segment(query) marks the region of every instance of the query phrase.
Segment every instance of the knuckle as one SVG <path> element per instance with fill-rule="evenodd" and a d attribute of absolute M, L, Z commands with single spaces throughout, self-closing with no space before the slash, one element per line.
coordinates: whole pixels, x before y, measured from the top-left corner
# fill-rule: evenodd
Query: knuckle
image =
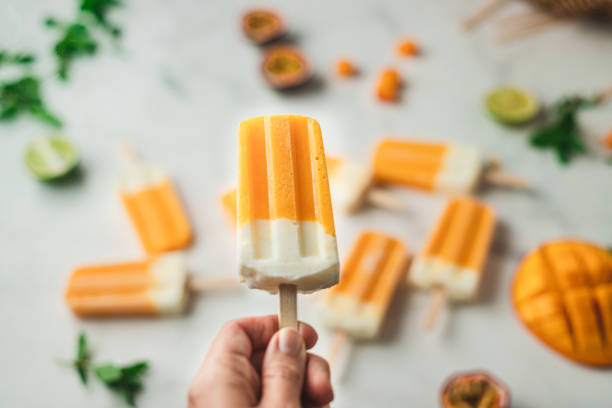
<path fill-rule="evenodd" d="M 289 383 L 295 385 L 301 385 L 303 375 L 297 367 L 285 364 L 276 364 L 263 371 L 263 378 L 264 382 L 273 381 L 280 381 Z"/>

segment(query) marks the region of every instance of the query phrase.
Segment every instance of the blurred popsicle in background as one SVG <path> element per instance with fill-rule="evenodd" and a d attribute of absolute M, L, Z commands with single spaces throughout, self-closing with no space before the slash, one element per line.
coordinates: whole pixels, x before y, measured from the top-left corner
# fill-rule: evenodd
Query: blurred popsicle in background
<path fill-rule="evenodd" d="M 449 201 L 432 233 L 429 237 L 423 251 L 417 256 L 412 264 L 409 277 L 411 282 L 421 289 L 434 289 L 433 301 L 425 325 L 428 329 L 433 326 L 439 309 L 446 298 L 452 301 L 467 301 L 475 298 L 482 278 L 484 266 L 492 239 L 495 227 L 495 217 L 492 209 L 476 199 L 465 197 L 456 197 Z"/>
<path fill-rule="evenodd" d="M 336 362 L 336 357 L 341 353 L 343 346 L 350 338 L 363 339 L 375 339 L 379 334 L 393 296 L 398 286 L 404 282 L 409 255 L 403 243 L 394 238 L 378 232 L 365 231 L 358 238 L 343 267 L 340 282 L 325 294 L 320 305 L 320 316 L 324 323 L 336 332 L 328 359 L 332 365 Z"/>
<path fill-rule="evenodd" d="M 429 143 L 406 140 L 384 139 L 377 145 L 373 158 L 373 169 L 375 182 L 395 184 L 431 191 L 438 191 L 454 193 L 469 193 L 474 191 L 481 181 L 491 184 L 515 188 L 525 188 L 525 181 L 520 178 L 501 172 L 498 168 L 499 164 L 495 162 L 485 162 L 480 151 L 476 148 L 448 143 Z"/>
<path fill-rule="evenodd" d="M 186 248 L 192 242 L 192 231 L 187 216 L 176 191 L 166 173 L 157 166 L 140 163 L 132 149 L 128 144 L 123 144 L 123 150 L 129 162 L 128 168 L 122 174 L 119 181 L 120 193 L 123 203 L 146 252 L 150 254 L 154 254 Z"/>
<path fill-rule="evenodd" d="M 65 295 L 65 300 L 75 314 L 84 317 L 97 317 L 151 315 L 169 315 L 181 313 L 187 304 L 189 293 L 238 286 L 235 278 L 206 279 L 189 277 L 184 257 L 179 253 L 168 253 L 158 256 L 154 256 L 145 261 L 85 266 L 75 269 L 70 276 Z"/>

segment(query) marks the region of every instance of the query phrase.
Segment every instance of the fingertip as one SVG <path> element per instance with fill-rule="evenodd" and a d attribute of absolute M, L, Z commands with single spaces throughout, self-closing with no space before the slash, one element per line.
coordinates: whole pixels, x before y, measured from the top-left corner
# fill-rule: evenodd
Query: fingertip
<path fill-rule="evenodd" d="M 319 406 L 329 404 L 334 398 L 334 394 L 331 382 L 331 377 L 329 365 L 325 359 L 317 355 L 309 353 L 306 371 L 305 391 L 309 399 Z"/>
<path fill-rule="evenodd" d="M 298 324 L 299 331 L 303 338 L 305 343 L 306 349 L 310 349 L 315 346 L 318 340 L 318 335 L 316 331 L 313 327 L 306 323 L 300 321 Z"/>

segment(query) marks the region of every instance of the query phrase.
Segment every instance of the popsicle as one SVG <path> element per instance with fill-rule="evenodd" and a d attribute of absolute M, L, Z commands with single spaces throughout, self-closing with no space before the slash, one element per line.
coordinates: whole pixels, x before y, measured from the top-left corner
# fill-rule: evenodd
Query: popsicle
<path fill-rule="evenodd" d="M 223 194 L 221 197 L 221 204 L 227 219 L 229 220 L 234 227 L 236 226 L 237 216 L 236 189 L 231 189 Z"/>
<path fill-rule="evenodd" d="M 188 277 L 185 261 L 181 253 L 167 253 L 162 255 L 152 257 L 145 261 L 79 267 L 72 272 L 65 295 L 66 301 L 75 314 L 84 317 L 147 315 L 166 315 L 177 314 L 183 311 L 190 293 L 216 288 L 236 286 L 235 279 L 222 278 L 216 279 L 207 279 Z"/>
<path fill-rule="evenodd" d="M 382 188 L 375 186 L 372 172 L 368 167 L 360 165 L 352 161 L 344 159 L 328 156 L 327 161 L 327 166 L 329 177 L 331 181 L 331 187 L 332 201 L 335 208 L 351 213 L 357 212 L 367 204 L 393 211 L 400 211 L 404 209 L 404 204 L 392 194 Z"/>
<path fill-rule="evenodd" d="M 307 117 L 292 115 L 276 115 L 253 118 L 242 122 L 239 128 L 239 141 L 237 205 L 237 247 L 240 278 L 251 288 L 261 289 L 274 293 L 280 292 L 280 327 L 297 326 L 295 304 L 297 292 L 311 292 L 332 286 L 338 282 L 339 267 L 335 232 L 323 142 L 318 121 Z"/>
<path fill-rule="evenodd" d="M 415 259 L 411 267 L 409 276 L 412 283 L 423 289 L 436 289 L 433 306 L 430 311 L 426 327 L 432 326 L 438 310 L 445 296 L 452 301 L 467 301 L 476 297 L 484 266 L 492 239 L 495 225 L 495 218 L 493 210 L 478 200 L 466 197 L 457 197 L 449 200 L 433 232 L 429 237 L 424 249 Z"/>
<path fill-rule="evenodd" d="M 327 170 L 330 182 L 330 189 L 333 207 L 338 210 L 343 210 L 349 213 L 356 212 L 366 204 L 372 205 L 392 211 L 403 211 L 404 205 L 401 201 L 386 190 L 373 186 L 371 172 L 366 168 L 348 160 L 326 156 Z M 222 194 L 220 199 L 223 210 L 232 225 L 236 224 L 237 211 L 236 206 L 236 190 L 232 189 Z"/>
<path fill-rule="evenodd" d="M 321 315 L 324 322 L 333 329 L 345 333 L 355 338 L 372 339 L 378 335 L 391 300 L 398 285 L 405 278 L 408 255 L 406 248 L 399 240 L 381 233 L 370 231 L 365 231 L 360 235 L 343 267 L 339 284 L 332 288 L 325 294 L 321 307 Z"/>
<path fill-rule="evenodd" d="M 185 248 L 192 242 L 192 231 L 187 217 L 176 192 L 166 173 L 160 167 L 139 163 L 129 148 L 124 146 L 125 153 L 130 157 L 130 165 L 120 178 L 120 194 L 125 207 L 146 252 L 150 254 L 155 254 Z"/>
<path fill-rule="evenodd" d="M 468 193 L 474 191 L 482 179 L 488 183 L 498 185 L 516 188 L 525 188 L 525 181 L 517 177 L 501 172 L 496 161 L 485 162 L 480 151 L 473 147 L 447 143 L 429 143 L 417 141 L 390 139 L 384 139 L 376 147 L 373 159 L 373 168 L 375 182 L 395 184 L 432 191 L 440 191 L 454 193 Z"/>

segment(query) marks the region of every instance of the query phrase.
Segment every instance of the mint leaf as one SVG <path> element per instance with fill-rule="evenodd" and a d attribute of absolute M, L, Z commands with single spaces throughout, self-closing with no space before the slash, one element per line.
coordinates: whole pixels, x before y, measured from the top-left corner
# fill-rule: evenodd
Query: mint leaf
<path fill-rule="evenodd" d="M 532 133 L 530 140 L 530 144 L 535 147 L 541 149 L 553 149 L 557 155 L 558 159 L 561 164 L 568 164 L 574 156 L 586 153 L 587 149 L 580 136 L 580 132 L 577 122 L 577 115 L 579 110 L 595 106 L 595 102 L 591 99 L 588 99 L 578 96 L 563 98 L 555 104 L 551 120 Z"/>
<path fill-rule="evenodd" d="M 106 365 L 97 366 L 94 370 L 99 379 L 106 384 L 112 383 L 117 381 L 121 379 L 122 375 L 121 369 L 120 369 L 113 364 L 104 364 Z"/>
<path fill-rule="evenodd" d="M 111 9 L 122 4 L 117 0 L 81 0 L 80 9 L 83 12 L 92 14 L 99 24 L 110 32 L 114 37 L 118 37 L 121 33 L 120 29 L 108 21 L 107 15 Z"/>
<path fill-rule="evenodd" d="M 149 366 L 148 362 L 138 362 L 127 366 L 119 367 L 113 364 L 107 364 L 95 367 L 96 376 L 110 389 L 122 395 L 127 404 L 131 406 L 135 406 L 135 396 L 143 388 L 142 377 L 147 371 Z"/>
<path fill-rule="evenodd" d="M 22 113 L 29 113 L 40 120 L 49 124 L 55 127 L 61 127 L 61 121 L 54 115 L 48 111 L 41 97 L 40 82 L 38 78 L 31 76 L 26 76 L 16 80 L 0 83 L 0 121 L 6 121 L 15 119 Z"/>
<path fill-rule="evenodd" d="M 78 338 L 77 353 L 77 357 L 73 364 L 77 371 L 82 383 L 87 385 L 88 377 L 88 369 L 90 364 L 90 360 L 91 354 L 89 350 L 85 333 L 81 332 Z"/>
<path fill-rule="evenodd" d="M 62 36 L 58 42 L 54 45 L 54 52 L 58 61 L 58 65 L 57 72 L 59 77 L 64 80 L 68 78 L 69 69 L 75 58 L 86 56 L 90 56 L 96 53 L 98 45 L 87 26 L 78 22 L 67 25 L 62 25 L 51 19 L 47 19 L 47 25 L 53 27 L 60 27 L 63 31 Z M 53 21 L 53 24 L 49 25 L 49 21 Z"/>

